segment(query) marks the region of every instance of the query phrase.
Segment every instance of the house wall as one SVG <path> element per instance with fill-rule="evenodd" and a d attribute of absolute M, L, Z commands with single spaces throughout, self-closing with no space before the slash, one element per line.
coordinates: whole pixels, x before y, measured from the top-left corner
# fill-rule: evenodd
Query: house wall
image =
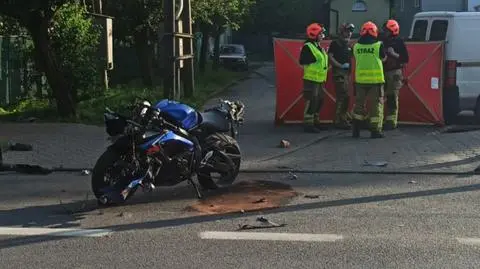
<path fill-rule="evenodd" d="M 468 7 L 466 5 L 466 1 L 462 0 L 422 0 L 422 11 L 466 11 Z"/>
<path fill-rule="evenodd" d="M 477 6 L 480 6 L 480 0 L 469 0 L 467 1 L 468 11 L 478 11 L 474 8 Z"/>
<path fill-rule="evenodd" d="M 403 37 L 408 37 L 412 23 L 413 18 L 416 13 L 421 12 L 421 4 L 423 4 L 420 0 L 420 2 L 414 0 L 395 0 L 394 5 L 394 15 L 393 17 L 397 20 L 400 25 L 400 35 Z M 418 4 L 420 3 L 420 7 Z"/>
<path fill-rule="evenodd" d="M 380 26 L 387 20 L 389 19 L 390 7 L 388 0 L 363 0 L 367 5 L 367 12 L 352 12 L 352 5 L 354 1 L 350 0 L 333 0 L 331 3 L 331 9 L 338 10 L 339 14 L 339 24 L 346 22 L 353 23 L 356 27 L 356 32 L 357 34 L 362 24 L 367 21 L 370 20 Z M 335 13 L 331 12 L 330 15 L 330 26 L 329 33 L 336 33 L 338 28 L 336 22 Z"/>

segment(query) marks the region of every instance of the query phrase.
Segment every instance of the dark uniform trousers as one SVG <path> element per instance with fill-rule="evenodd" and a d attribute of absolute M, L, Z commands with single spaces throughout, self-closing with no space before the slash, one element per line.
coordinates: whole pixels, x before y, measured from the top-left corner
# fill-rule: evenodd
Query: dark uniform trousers
<path fill-rule="evenodd" d="M 332 71 L 333 71 L 333 76 L 336 94 L 336 109 L 334 123 L 337 124 L 347 123 L 351 120 L 351 116 L 348 111 L 350 100 L 348 91 L 349 87 L 350 75 L 349 71 L 340 69 L 335 67 Z"/>
<path fill-rule="evenodd" d="M 303 93 L 303 97 L 305 101 L 304 120 L 304 125 L 316 125 L 320 124 L 319 115 L 320 110 L 323 104 L 324 98 L 325 83 L 320 83 L 307 80 L 303 80 L 304 86 Z"/>

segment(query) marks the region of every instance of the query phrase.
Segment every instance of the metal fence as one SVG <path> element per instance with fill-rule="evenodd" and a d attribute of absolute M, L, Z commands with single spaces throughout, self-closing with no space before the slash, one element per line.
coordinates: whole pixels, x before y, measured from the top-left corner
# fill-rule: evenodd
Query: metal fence
<path fill-rule="evenodd" d="M 22 96 L 24 89 L 22 83 L 26 76 L 27 63 L 24 51 L 26 39 L 20 36 L 0 36 L 0 105 L 5 105 L 15 101 Z"/>

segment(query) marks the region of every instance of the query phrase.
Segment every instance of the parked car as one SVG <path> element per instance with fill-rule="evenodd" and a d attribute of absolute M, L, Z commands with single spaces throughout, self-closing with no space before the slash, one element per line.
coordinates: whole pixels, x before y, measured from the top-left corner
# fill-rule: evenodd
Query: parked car
<path fill-rule="evenodd" d="M 248 70 L 248 58 L 244 46 L 240 44 L 225 44 L 220 46 L 220 54 L 219 56 L 220 60 L 220 64 L 227 68 L 244 70 Z"/>

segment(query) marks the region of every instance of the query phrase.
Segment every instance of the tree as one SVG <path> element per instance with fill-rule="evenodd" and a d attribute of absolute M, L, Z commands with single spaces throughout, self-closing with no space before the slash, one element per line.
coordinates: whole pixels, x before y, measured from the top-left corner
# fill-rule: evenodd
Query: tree
<path fill-rule="evenodd" d="M 33 40 L 34 46 L 35 59 L 37 66 L 40 70 L 44 71 L 56 101 L 58 112 L 63 117 L 74 116 L 76 111 L 74 99 L 72 95 L 72 83 L 65 77 L 65 73 L 62 69 L 57 56 L 52 48 L 52 40 L 50 34 L 50 28 L 52 19 L 59 7 L 68 2 L 68 0 L 44 0 L 40 1 L 32 0 L 0 0 L 0 15 L 6 16 L 15 20 L 28 31 Z"/>
<path fill-rule="evenodd" d="M 5 16 L 12 19 L 28 32 L 33 42 L 34 48 L 33 54 L 37 70 L 45 73 L 53 95 L 59 115 L 65 117 L 74 116 L 76 111 L 76 93 L 79 88 L 90 88 L 81 84 L 91 79 L 85 75 L 93 70 L 89 70 L 89 67 L 94 61 L 90 54 L 96 49 L 95 34 L 92 23 L 78 2 L 73 0 L 0 0 L 0 16 Z"/>
<path fill-rule="evenodd" d="M 238 30 L 247 17 L 256 0 L 232 0 L 228 1 L 222 0 L 196 0 L 192 2 L 192 12 L 195 20 L 199 25 L 204 37 L 202 43 L 202 50 L 200 62 L 201 72 L 204 69 L 206 57 L 206 46 L 208 39 L 208 34 L 212 34 L 215 40 L 214 51 L 214 70 L 218 68 L 219 58 L 219 38 L 224 32 L 227 27 L 229 27 L 233 30 Z"/>
<path fill-rule="evenodd" d="M 153 86 L 153 63 L 154 59 L 153 54 L 154 49 L 153 44 L 158 40 L 157 35 L 160 26 L 164 19 L 163 12 L 163 0 L 131 0 L 127 1 L 109 0 L 104 2 L 105 12 L 109 15 L 115 17 L 115 37 L 117 40 L 130 42 L 133 37 L 133 44 L 135 47 L 142 76 L 143 84 L 148 87 Z"/>
<path fill-rule="evenodd" d="M 99 43 L 100 34 L 100 30 L 98 26 L 94 24 L 92 18 L 88 17 L 84 6 L 77 3 L 72 3 L 60 7 L 53 17 L 50 34 L 54 51 L 58 58 L 60 67 L 69 80 L 72 84 L 72 93 L 75 103 L 80 99 L 88 98 L 93 93 L 92 89 L 99 88 L 100 83 L 98 66 L 97 51 Z"/>
<path fill-rule="evenodd" d="M 249 32 L 267 33 L 278 32 L 297 33 L 302 30 L 310 23 L 314 21 L 320 22 L 324 13 L 323 8 L 324 1 L 316 0 L 257 0 L 256 5 L 252 8 L 251 18 L 244 27 Z"/>

